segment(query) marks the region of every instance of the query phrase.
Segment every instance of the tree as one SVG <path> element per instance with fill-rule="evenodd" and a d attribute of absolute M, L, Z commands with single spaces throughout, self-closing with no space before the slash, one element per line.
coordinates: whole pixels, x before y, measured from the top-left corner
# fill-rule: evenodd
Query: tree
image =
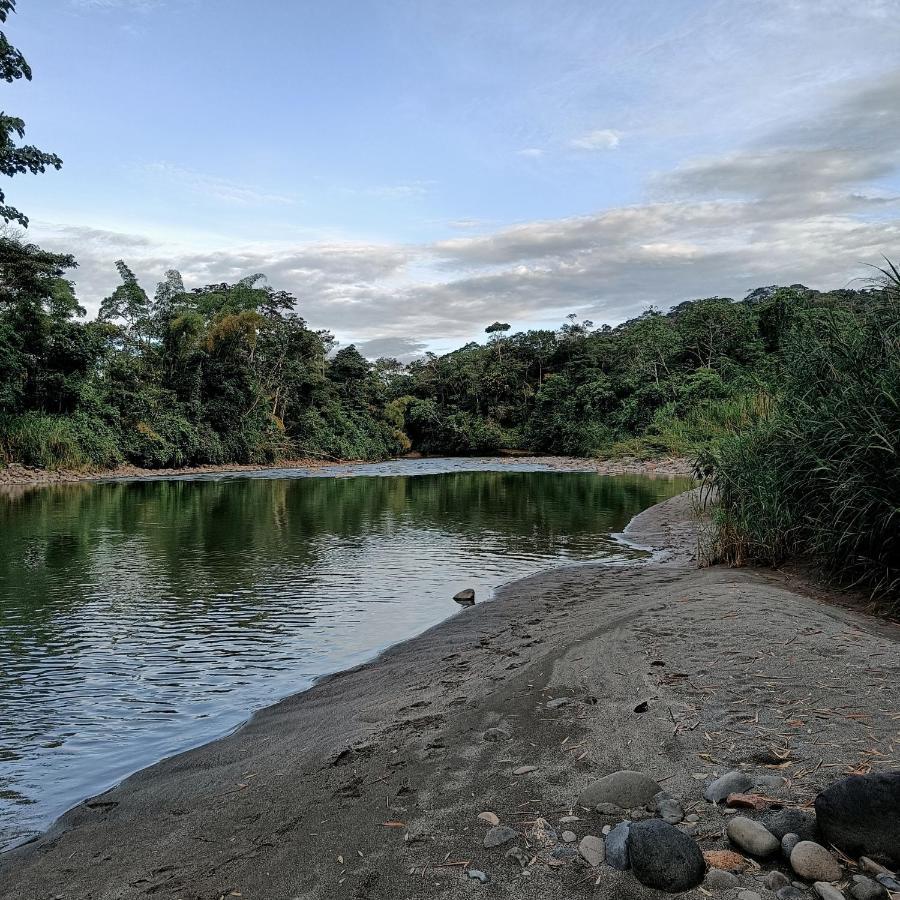
<path fill-rule="evenodd" d="M 9 177 L 25 173 L 39 174 L 50 168 L 61 169 L 62 161 L 56 154 L 44 152 L 32 145 L 17 145 L 16 139 L 23 140 L 25 133 L 25 124 L 23 119 L 0 112 L 0 173 Z M 0 31 L 0 78 L 10 83 L 22 78 L 30 81 L 32 77 L 31 69 L 21 52 L 10 44 L 4 32 Z M 6 223 L 16 221 L 24 227 L 28 226 L 28 218 L 17 209 L 6 204 L 4 191 L 0 188 L 0 215 Z M 9 15 L 15 11 L 16 0 L 0 0 L 0 23 L 5 23 Z"/>

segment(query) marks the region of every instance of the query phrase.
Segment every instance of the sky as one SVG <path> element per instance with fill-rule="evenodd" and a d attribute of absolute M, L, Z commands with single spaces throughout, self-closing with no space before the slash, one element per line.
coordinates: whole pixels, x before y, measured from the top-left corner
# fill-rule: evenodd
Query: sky
<path fill-rule="evenodd" d="M 802 283 L 819 288 L 863 285 L 883 256 L 900 258 L 900 0 L 253 0 L 21 0 L 5 31 L 33 66 L 34 80 L 3 86 L 5 111 L 25 118 L 28 140 L 63 157 L 62 171 L 16 178 L 7 188 L 8 201 L 31 217 L 28 239 L 77 256 L 76 291 L 91 315 L 116 283 L 115 259 L 128 261 L 150 293 L 166 268 L 179 268 L 190 287 L 264 272 L 273 286 L 296 294 L 299 314 L 373 357 L 449 350 L 482 334 L 498 318 L 517 328 L 557 326 L 568 313 L 610 324 L 695 297 L 741 296 L 759 285 Z"/>

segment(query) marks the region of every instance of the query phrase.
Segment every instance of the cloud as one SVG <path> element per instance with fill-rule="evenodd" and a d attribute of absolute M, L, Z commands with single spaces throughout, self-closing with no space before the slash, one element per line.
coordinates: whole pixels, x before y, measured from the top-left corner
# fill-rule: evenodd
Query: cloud
<path fill-rule="evenodd" d="M 407 362 L 422 355 L 428 345 L 424 342 L 410 337 L 396 337 L 376 338 L 356 344 L 357 348 L 367 359 L 375 359 L 383 357 L 396 358 L 403 362 Z"/>
<path fill-rule="evenodd" d="M 570 141 L 570 148 L 583 151 L 595 151 L 616 149 L 620 145 L 621 135 L 618 131 L 608 129 L 601 129 L 588 132 Z"/>
<path fill-rule="evenodd" d="M 147 164 L 138 169 L 143 173 L 175 184 L 205 198 L 237 206 L 278 205 L 290 205 L 296 202 L 296 198 L 286 194 L 266 192 L 254 187 L 189 169 L 172 163 L 160 161 Z"/>
<path fill-rule="evenodd" d="M 517 155 L 528 158 L 536 159 L 542 157 L 544 152 L 541 148 L 529 147 L 516 151 Z"/>
<path fill-rule="evenodd" d="M 485 325 L 497 319 L 546 325 L 558 323 L 574 310 L 598 322 L 619 322 L 651 304 L 664 307 L 693 297 L 715 295 L 740 296 L 757 285 L 802 282 L 821 288 L 842 286 L 871 273 L 866 265 L 900 249 L 900 187 L 900 106 L 890 101 L 900 87 L 899 70 L 883 74 L 876 82 L 828 87 L 822 105 L 809 119 L 784 124 L 725 154 L 685 163 L 657 177 L 645 202 L 580 216 L 532 221 L 421 244 L 345 241 L 251 244 L 198 253 L 187 244 L 101 229 L 33 223 L 34 238 L 51 248 L 73 251 L 82 265 L 75 275 L 82 301 L 91 308 L 115 285 L 114 259 L 124 256 L 149 288 L 168 266 L 180 268 L 191 286 L 265 271 L 273 284 L 297 295 L 299 312 L 315 327 L 332 327 L 342 342 L 358 341 L 369 355 L 413 355 L 424 346 L 450 346 L 480 335 Z"/>

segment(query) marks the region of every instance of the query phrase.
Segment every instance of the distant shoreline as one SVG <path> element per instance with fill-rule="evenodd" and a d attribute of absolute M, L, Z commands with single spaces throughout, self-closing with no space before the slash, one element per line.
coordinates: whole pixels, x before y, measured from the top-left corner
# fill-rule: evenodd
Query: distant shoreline
<path fill-rule="evenodd" d="M 147 480 L 198 475 L 236 474 L 293 470 L 299 472 L 333 467 L 343 469 L 367 465 L 372 465 L 372 461 L 350 460 L 325 460 L 308 458 L 284 461 L 272 464 L 236 464 L 206 465 L 176 468 L 150 469 L 129 465 L 103 470 L 47 469 L 13 463 L 0 469 L 0 490 L 5 486 L 34 486 L 115 480 Z M 651 460 L 641 460 L 631 457 L 606 460 L 559 456 L 517 455 L 473 457 L 511 464 L 539 464 L 558 471 L 581 471 L 612 475 L 627 474 L 640 474 L 670 476 L 688 476 L 693 473 L 689 459 L 678 457 L 662 457 Z M 423 458 L 444 458 L 436 456 Z"/>

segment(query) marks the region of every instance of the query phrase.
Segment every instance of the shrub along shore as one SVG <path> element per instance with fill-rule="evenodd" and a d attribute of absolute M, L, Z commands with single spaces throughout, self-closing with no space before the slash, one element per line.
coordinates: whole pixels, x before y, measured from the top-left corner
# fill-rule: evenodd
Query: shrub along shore
<path fill-rule="evenodd" d="M 116 263 L 122 284 L 101 302 L 98 318 L 87 321 L 68 277 L 76 261 L 7 235 L 0 238 L 0 459 L 50 470 L 172 469 L 270 465 L 284 459 L 376 460 L 416 451 L 432 454 L 493 454 L 506 449 L 584 457 L 692 457 L 720 500 L 714 557 L 736 563 L 757 559 L 773 565 L 796 553 L 820 559 L 835 579 L 896 600 L 900 582 L 900 272 L 888 265 L 880 281 L 860 290 L 814 291 L 801 286 L 759 288 L 740 300 L 716 297 L 684 302 L 664 313 L 654 308 L 614 328 L 570 316 L 559 328 L 514 333 L 503 321 L 487 325 L 485 339 L 440 356 L 429 353 L 407 364 L 388 357 L 369 362 L 353 345 L 339 348 L 330 332 L 311 329 L 297 312 L 297 299 L 255 275 L 236 283 L 186 288 L 178 271 L 169 271 L 150 297 L 124 262 Z"/>

